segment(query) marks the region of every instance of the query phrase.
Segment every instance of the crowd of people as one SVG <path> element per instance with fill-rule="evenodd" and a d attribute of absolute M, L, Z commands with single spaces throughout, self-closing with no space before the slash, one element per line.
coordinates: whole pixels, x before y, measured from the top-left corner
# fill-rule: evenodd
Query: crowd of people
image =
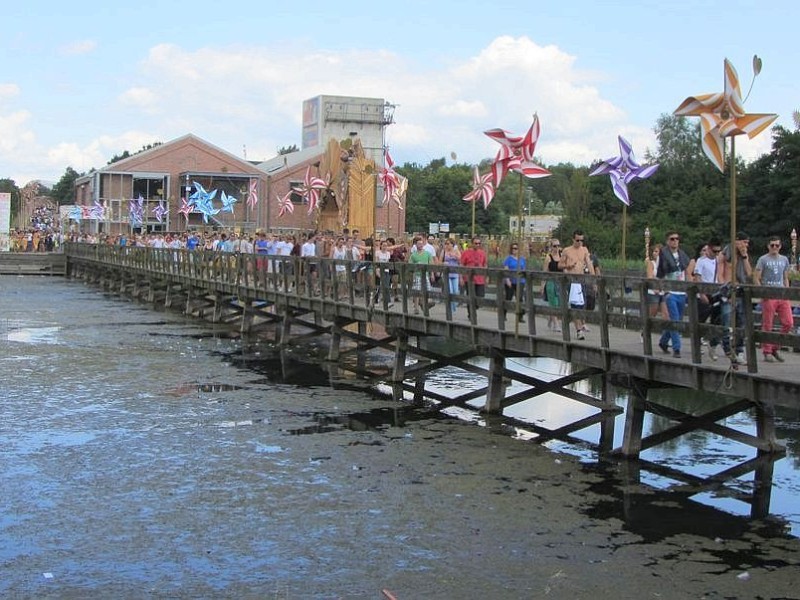
<path fill-rule="evenodd" d="M 345 230 L 341 232 L 288 234 L 219 232 L 197 232 L 105 235 L 97 237 L 91 234 L 71 235 L 73 241 L 135 247 L 196 249 L 268 256 L 294 256 L 308 258 L 329 258 L 350 262 L 355 284 L 363 287 L 367 276 L 374 277 L 374 301 L 379 301 L 384 290 L 389 290 L 388 302 L 397 301 L 397 276 L 392 263 L 405 262 L 415 265 L 445 265 L 451 267 L 473 267 L 475 271 L 448 272 L 446 282 L 435 268 L 428 270 L 429 276 L 416 269 L 411 282 L 413 291 L 412 310 L 417 315 L 423 308 L 423 298 L 435 297 L 420 292 L 447 288 L 451 298 L 450 310 L 454 315 L 459 309 L 458 297 L 467 292 L 477 298 L 485 298 L 489 260 L 482 237 L 477 236 L 468 241 L 421 234 L 408 239 L 385 238 L 364 240 L 358 230 Z M 661 317 L 666 323 L 683 321 L 688 302 L 696 300 L 699 320 L 721 326 L 727 332 L 707 339 L 709 359 L 716 361 L 723 354 L 736 364 L 744 363 L 744 299 L 740 294 L 734 303 L 729 302 L 731 283 L 788 288 L 792 264 L 781 251 L 781 239 L 773 238 L 768 242 L 767 252 L 754 261 L 750 257 L 750 238 L 745 232 L 738 232 L 733 245 L 723 245 L 716 237 L 699 246 L 693 257 L 682 248 L 679 232 L 670 230 L 662 244 L 655 244 L 645 264 L 645 277 L 655 280 L 648 291 L 647 302 L 650 317 Z M 596 255 L 589 251 L 584 231 L 574 230 L 571 244 L 563 247 L 558 239 L 551 239 L 543 251 L 528 246 L 526 253 L 517 241 L 509 244 L 507 257 L 500 261 L 499 243 L 492 246 L 492 265 L 508 271 L 502 280 L 504 298 L 515 308 L 517 322 L 524 322 L 526 272 L 531 269 L 574 275 L 601 275 L 600 264 Z M 585 282 L 572 282 L 562 295 L 558 278 L 548 278 L 541 291 L 542 297 L 551 308 L 559 308 L 563 298 L 572 309 L 594 310 L 597 286 Z M 792 331 L 794 314 L 789 300 L 766 299 L 761 302 L 762 328 L 772 332 L 776 316 L 780 322 L 782 334 Z M 682 288 L 661 289 L 657 280 L 716 284 L 717 292 L 690 299 Z M 681 358 L 682 336 L 678 330 L 667 325 L 659 337 L 658 346 L 666 354 Z M 760 346 L 766 362 L 784 362 L 777 344 L 765 343 Z M 576 339 L 583 340 L 590 331 L 583 319 L 577 318 L 572 321 Z M 548 317 L 548 326 L 552 331 L 561 332 L 560 318 L 554 314 Z M 335 277 L 342 283 L 346 278 L 347 268 L 343 262 L 335 266 Z M 733 319 L 738 325 L 733 336 L 727 333 Z M 734 277 L 732 252 L 736 252 L 736 272 Z M 467 302 L 465 309 L 470 318 L 473 307 Z M 312 273 L 316 281 L 316 266 L 311 265 Z"/>

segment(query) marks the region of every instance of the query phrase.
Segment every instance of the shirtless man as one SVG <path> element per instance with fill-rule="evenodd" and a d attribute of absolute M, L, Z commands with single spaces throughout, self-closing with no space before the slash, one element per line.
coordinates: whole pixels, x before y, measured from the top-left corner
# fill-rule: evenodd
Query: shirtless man
<path fill-rule="evenodd" d="M 594 269 L 588 249 L 584 245 L 585 236 L 583 230 L 574 230 L 572 238 L 574 244 L 563 249 L 559 263 L 559 267 L 563 272 L 571 274 L 581 274 L 588 273 L 594 275 Z M 582 283 L 574 282 L 570 284 L 569 299 L 570 308 L 584 310 L 585 302 Z M 576 318 L 573 322 L 576 329 L 576 339 L 581 340 L 585 339 L 584 321 Z"/>

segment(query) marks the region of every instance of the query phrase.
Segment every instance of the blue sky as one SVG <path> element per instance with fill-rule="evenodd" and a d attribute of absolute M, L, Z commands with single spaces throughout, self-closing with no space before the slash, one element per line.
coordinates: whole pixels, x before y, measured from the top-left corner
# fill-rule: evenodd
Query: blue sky
<path fill-rule="evenodd" d="M 233 153 L 254 160 L 271 158 L 281 146 L 301 143 L 301 101 L 320 94 L 380 97 L 398 106 L 386 137 L 395 161 L 421 163 L 456 153 L 459 162 L 471 163 L 495 155 L 496 144 L 481 134 L 493 126 L 523 134 L 536 111 L 543 127 L 536 154 L 546 163 L 569 162 L 584 164 L 618 154 L 616 135 L 628 137 L 641 160 L 647 148 L 656 149 L 652 129 L 659 115 L 672 112 L 688 95 L 721 91 L 725 56 L 737 67 L 744 89 L 750 85 L 752 54 L 761 56 L 765 65 L 746 104 L 748 111 L 779 113 L 778 123 L 792 128 L 791 112 L 799 107 L 797 32 L 800 14 L 796 2 L 639 1 L 635 2 L 453 2 L 341 3 L 312 0 L 296 4 L 242 1 L 228 4 L 203 0 L 106 4 L 82 1 L 59 5 L 33 0 L 4 9 L 0 54 L 0 178 L 11 177 L 21 186 L 32 179 L 57 180 L 69 165 L 81 172 L 104 165 L 114 154 L 192 133 Z M 770 135 L 766 133 L 751 141 L 737 140 L 737 151 L 750 159 L 769 149 Z"/>

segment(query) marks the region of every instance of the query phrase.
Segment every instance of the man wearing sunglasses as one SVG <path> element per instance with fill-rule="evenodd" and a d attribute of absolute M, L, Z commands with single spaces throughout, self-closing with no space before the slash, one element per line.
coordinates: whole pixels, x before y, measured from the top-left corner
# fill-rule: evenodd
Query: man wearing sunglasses
<path fill-rule="evenodd" d="M 594 274 L 594 267 L 588 249 L 584 246 L 585 236 L 583 230 L 574 230 L 573 235 L 573 244 L 563 249 L 559 263 L 559 268 L 567 273 L 578 274 Z M 582 283 L 577 282 L 571 282 L 568 300 L 571 308 L 583 310 L 587 307 Z M 576 329 L 576 339 L 581 340 L 585 339 L 585 328 L 583 319 L 574 319 L 573 323 Z"/>
<path fill-rule="evenodd" d="M 789 287 L 788 274 L 791 266 L 787 257 L 780 254 L 781 242 L 779 237 L 773 235 L 768 242 L 768 253 L 761 256 L 757 261 L 753 275 L 755 284 L 771 287 Z M 762 309 L 762 332 L 772 332 L 776 312 L 781 322 L 781 334 L 789 333 L 793 324 L 793 318 L 790 301 L 786 299 L 764 298 L 761 303 Z M 784 362 L 785 360 L 778 352 L 779 345 L 773 343 L 763 342 L 761 348 L 766 362 Z"/>
<path fill-rule="evenodd" d="M 667 233 L 665 246 L 662 248 L 656 278 L 672 281 L 690 281 L 690 275 L 695 272 L 695 261 L 688 256 L 680 247 L 680 237 L 677 231 L 671 231 Z M 688 297 L 684 290 L 666 290 L 665 302 L 670 320 L 674 322 L 682 322 Z M 665 328 L 658 343 L 659 347 L 665 354 L 669 352 L 669 342 L 671 341 L 674 358 L 681 358 L 681 335 L 679 331 Z"/>

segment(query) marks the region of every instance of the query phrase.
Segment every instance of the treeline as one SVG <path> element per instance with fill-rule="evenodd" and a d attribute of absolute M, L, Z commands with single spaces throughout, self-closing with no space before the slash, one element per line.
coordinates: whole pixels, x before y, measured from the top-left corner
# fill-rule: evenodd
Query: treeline
<path fill-rule="evenodd" d="M 662 241 L 667 231 L 674 228 L 681 232 L 687 251 L 714 236 L 726 241 L 730 231 L 730 175 L 720 173 L 702 153 L 698 120 L 664 115 L 656 122 L 657 149 L 655 154 L 636 155 L 641 164 L 660 163 L 659 171 L 649 179 L 635 181 L 630 185 L 632 203 L 627 212 L 628 227 L 626 253 L 629 258 L 644 257 L 644 229 L 650 227 L 652 242 Z M 608 176 L 588 177 L 591 167 L 558 164 L 545 166 L 553 173 L 551 177 L 533 180 L 522 179 L 512 172 L 505 178 L 488 210 L 477 204 L 475 224 L 477 233 L 508 233 L 509 217 L 517 216 L 521 205 L 525 214 L 556 213 L 563 217 L 556 235 L 567 240 L 575 228 L 584 230 L 594 251 L 607 258 L 617 258 L 621 253 L 623 205 L 613 194 Z M 790 244 L 789 235 L 793 227 L 800 229 L 800 130 L 790 131 L 778 126 L 773 128 L 771 152 L 748 164 L 737 160 L 737 229 L 747 231 L 759 253 L 770 234 L 783 236 L 785 248 Z M 447 165 L 444 158 L 425 165 L 406 164 L 396 170 L 409 179 L 407 202 L 407 226 L 410 231 L 427 231 L 429 223 L 449 223 L 451 232 L 469 233 L 472 221 L 471 205 L 460 199 L 471 189 L 473 166 L 464 164 Z M 487 158 L 478 168 L 485 174 L 491 161 Z"/>

